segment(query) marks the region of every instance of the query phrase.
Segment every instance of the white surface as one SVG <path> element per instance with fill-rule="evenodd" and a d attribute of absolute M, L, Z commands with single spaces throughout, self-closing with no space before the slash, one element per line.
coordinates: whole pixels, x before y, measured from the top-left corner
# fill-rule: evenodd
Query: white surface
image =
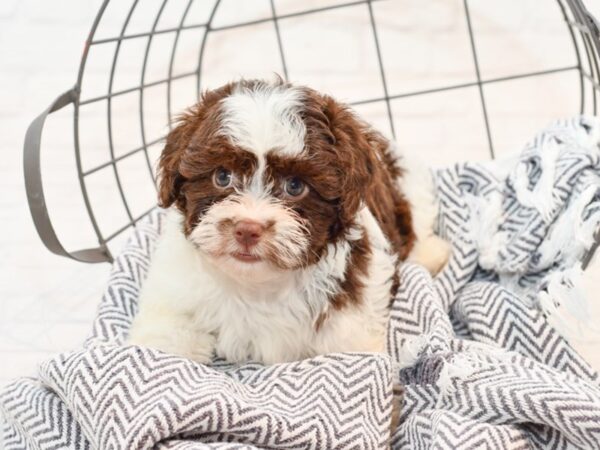
<path fill-rule="evenodd" d="M 100 0 L 1 0 L 0 5 L 0 180 L 2 192 L 0 199 L 0 385 L 17 376 L 34 373 L 36 364 L 55 352 L 77 347 L 90 329 L 90 323 L 107 277 L 109 265 L 84 265 L 51 255 L 41 244 L 33 227 L 25 201 L 21 163 L 22 142 L 27 125 L 59 94 L 73 85 L 85 37 Z M 476 81 L 461 0 L 388 0 L 374 4 L 391 94 Z M 382 93 L 365 6 L 280 21 L 291 78 L 351 101 Z M 532 0 L 471 0 L 471 10 L 484 79 L 575 64 L 569 38 L 555 3 Z M 417 152 L 436 165 L 464 159 L 486 160 L 488 156 L 477 87 L 392 101 L 398 140 L 404 151 Z M 497 84 L 485 87 L 496 150 L 499 155 L 519 148 L 535 131 L 554 118 L 578 112 L 578 79 L 572 72 Z M 74 172 L 71 111 L 66 109 L 49 120 L 43 146 L 43 172 L 52 214 L 69 248 L 94 245 Z M 237 75 L 260 76 L 281 70 L 272 24 L 264 24 L 214 35 L 208 42 L 204 64 L 205 84 L 214 87 Z M 82 112 L 83 165 L 88 168 L 108 160 L 105 110 L 97 104 Z M 110 170 L 90 177 L 91 196 L 99 211 L 101 228 L 108 233 L 121 225 L 126 216 L 116 194 Z M 119 118 L 113 125 L 116 155 L 140 145 L 137 93 L 116 99 L 113 106 Z M 125 174 L 125 189 L 136 215 L 154 200 L 143 156 L 139 153 L 119 167 Z M 123 45 L 114 86 L 116 90 L 138 84 L 145 40 L 132 40 Z M 108 69 L 115 46 L 96 47 L 85 82 L 84 97 L 106 93 Z M 268 16 L 268 0 L 246 0 L 242 2 L 225 1 L 215 21 L 218 25 Z M 146 132 L 148 141 L 160 135 L 164 126 L 165 86 L 157 86 L 145 91 Z M 183 32 L 175 66 L 180 73 L 195 69 L 200 31 Z M 153 42 L 146 82 L 165 77 L 165 54 L 173 40 L 167 34 Z M 173 84 L 175 111 L 194 102 L 194 79 L 182 79 Z M 130 32 L 148 30 L 159 4 L 158 0 L 143 0 L 144 9 L 133 17 Z M 383 103 L 359 106 L 355 108 L 386 132 L 390 132 Z M 112 1 L 104 36 L 118 32 L 128 0 Z M 275 0 L 281 14 L 341 0 Z M 198 0 L 186 23 L 202 22 L 206 13 L 205 0 Z M 158 24 L 164 28 L 174 26 L 178 11 Z M 151 147 L 151 156 L 157 156 L 161 145 Z M 170 1 L 175 10 L 183 2 Z"/>

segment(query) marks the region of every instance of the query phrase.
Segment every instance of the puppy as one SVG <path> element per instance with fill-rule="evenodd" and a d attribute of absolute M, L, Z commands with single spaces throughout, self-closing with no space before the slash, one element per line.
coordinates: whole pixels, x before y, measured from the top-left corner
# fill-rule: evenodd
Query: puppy
<path fill-rule="evenodd" d="M 236 363 L 251 360 L 268 364 L 302 359 L 320 354 L 345 351 L 384 352 L 390 304 L 398 284 L 397 271 L 399 263 L 412 255 L 435 273 L 448 258 L 448 246 L 433 234 L 435 199 L 429 171 L 408 168 L 405 178 L 388 141 L 355 115 L 348 107 L 305 87 L 297 87 L 281 81 L 270 82 L 242 80 L 205 93 L 199 103 L 182 115 L 169 135 L 159 163 L 159 205 L 171 208 L 140 297 L 139 311 L 130 330 L 129 343 L 147 346 L 208 364 L 215 354 Z"/>

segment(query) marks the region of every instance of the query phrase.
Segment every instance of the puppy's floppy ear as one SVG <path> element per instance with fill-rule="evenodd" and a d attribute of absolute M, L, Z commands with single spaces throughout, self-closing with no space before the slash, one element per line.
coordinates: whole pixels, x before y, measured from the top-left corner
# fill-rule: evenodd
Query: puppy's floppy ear
<path fill-rule="evenodd" d="M 396 182 L 402 174 L 401 168 L 388 140 L 382 135 L 357 117 L 346 107 L 330 99 L 326 104 L 325 112 L 329 121 L 329 128 L 336 141 L 332 147 L 337 154 L 336 159 L 340 165 L 341 194 L 339 200 L 337 233 L 351 225 L 362 205 L 367 206 L 381 226 L 402 260 L 407 256 L 415 240 L 409 203 L 398 189 Z"/>
<path fill-rule="evenodd" d="M 357 118 L 353 112 L 346 106 L 341 104 L 329 97 L 325 96 L 323 110 L 328 120 L 334 148 L 340 165 L 340 177 L 342 184 L 339 216 L 343 229 L 353 221 L 359 209 L 365 200 L 365 193 L 372 182 L 378 162 L 374 139 L 379 135 L 372 131 L 368 125 Z"/>
<path fill-rule="evenodd" d="M 181 189 L 184 179 L 179 170 L 182 156 L 188 145 L 194 130 L 196 121 L 192 109 L 178 117 L 176 126 L 170 132 L 167 137 L 165 146 L 160 157 L 158 165 L 159 179 L 159 187 L 158 191 L 159 203 L 161 207 L 166 208 L 177 202 L 180 208 L 184 208 L 185 200 L 181 192 Z"/>
<path fill-rule="evenodd" d="M 232 92 L 235 83 L 230 83 L 215 90 L 203 92 L 198 103 L 176 118 L 176 124 L 167 137 L 165 146 L 158 163 L 159 181 L 159 205 L 166 208 L 175 203 L 182 211 L 185 207 L 185 197 L 182 191 L 182 186 L 186 180 L 180 171 L 182 160 L 189 148 L 194 135 L 202 126 L 214 128 L 217 124 L 218 111 L 214 107 L 221 100 Z M 239 84 L 247 83 L 242 79 Z"/>

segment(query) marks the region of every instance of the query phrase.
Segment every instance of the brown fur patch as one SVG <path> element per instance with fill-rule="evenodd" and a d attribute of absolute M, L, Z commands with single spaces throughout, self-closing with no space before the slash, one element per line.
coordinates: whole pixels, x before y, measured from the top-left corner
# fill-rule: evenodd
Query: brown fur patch
<path fill-rule="evenodd" d="M 337 218 L 330 228 L 334 231 L 329 238 L 333 240 L 338 238 L 352 225 L 361 204 L 367 205 L 401 260 L 407 257 L 414 243 L 415 238 L 409 204 L 399 191 L 396 179 L 401 176 L 401 170 L 396 157 L 392 154 L 387 140 L 359 118 L 347 107 L 326 96 L 306 88 L 304 119 L 307 128 L 306 149 L 309 159 L 318 169 L 317 181 L 321 186 L 321 192 L 336 205 Z M 363 287 L 359 277 L 366 275 L 370 252 L 368 242 L 361 240 L 353 245 L 345 281 L 341 284 L 341 292 L 331 300 L 336 309 L 361 301 Z M 392 284 L 395 291 L 398 285 L 397 275 Z"/>

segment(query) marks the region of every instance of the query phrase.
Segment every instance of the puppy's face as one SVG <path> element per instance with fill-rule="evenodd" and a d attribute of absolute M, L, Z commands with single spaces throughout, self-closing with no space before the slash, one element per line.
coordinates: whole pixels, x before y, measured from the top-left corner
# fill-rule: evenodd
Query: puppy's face
<path fill-rule="evenodd" d="M 328 243 L 342 239 L 352 224 L 362 199 L 362 190 L 369 180 L 374 156 L 364 132 L 365 128 L 348 110 L 331 99 L 306 88 L 298 88 L 285 84 L 254 81 L 243 81 L 206 93 L 199 104 L 181 117 L 176 128 L 170 134 L 160 162 L 160 199 L 163 207 L 174 203 L 184 216 L 184 232 L 202 253 L 218 263 L 219 268 L 235 275 L 249 274 L 260 278 L 259 274 L 276 274 L 283 270 L 292 270 L 314 264 L 323 256 Z"/>

